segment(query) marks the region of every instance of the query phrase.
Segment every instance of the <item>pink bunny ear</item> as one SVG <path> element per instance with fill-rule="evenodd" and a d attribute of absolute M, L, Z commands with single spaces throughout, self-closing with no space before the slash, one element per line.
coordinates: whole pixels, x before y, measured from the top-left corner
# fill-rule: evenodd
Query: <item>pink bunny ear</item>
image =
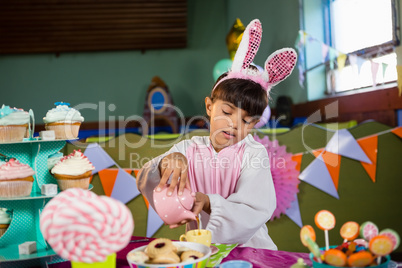
<path fill-rule="evenodd" d="M 284 48 L 279 50 L 278 50 L 271 54 L 267 59 L 265 63 L 265 68 L 267 72 L 268 76 L 268 82 L 269 88 L 277 84 L 287 78 L 292 72 L 296 64 L 297 60 L 297 55 L 294 49 L 290 48 Z"/>
<path fill-rule="evenodd" d="M 248 68 L 254 59 L 259 47 L 261 41 L 262 33 L 262 27 L 260 21 L 257 19 L 251 21 L 248 25 L 243 33 L 242 39 L 238 48 L 235 55 L 232 65 L 232 71 L 235 72 L 240 72 L 240 71 Z"/>

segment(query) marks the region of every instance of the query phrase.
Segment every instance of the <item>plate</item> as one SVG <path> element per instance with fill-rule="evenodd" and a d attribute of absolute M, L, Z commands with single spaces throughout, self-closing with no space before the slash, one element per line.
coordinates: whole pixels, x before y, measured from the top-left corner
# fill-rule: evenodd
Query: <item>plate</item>
<path fill-rule="evenodd" d="M 210 246 L 211 251 L 211 255 L 213 255 L 219 252 L 219 249 L 215 246 Z"/>

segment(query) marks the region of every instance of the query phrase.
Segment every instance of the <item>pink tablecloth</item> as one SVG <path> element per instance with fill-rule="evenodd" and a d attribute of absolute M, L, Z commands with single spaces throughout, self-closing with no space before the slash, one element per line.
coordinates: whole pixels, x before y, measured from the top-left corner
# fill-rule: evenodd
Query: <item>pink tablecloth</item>
<path fill-rule="evenodd" d="M 245 260 L 253 263 L 253 268 L 271 268 L 289 267 L 293 264 L 296 263 L 298 258 L 303 258 L 306 264 L 310 266 L 312 265 L 307 253 L 300 253 L 281 251 L 275 251 L 263 249 L 245 248 L 238 247 L 231 251 L 231 253 L 227 257 L 223 259 L 222 263 L 227 261 L 234 260 Z M 150 243 L 149 242 L 135 242 L 131 243 L 125 248 L 117 253 L 116 268 L 129 268 L 126 258 L 127 253 L 133 249 Z M 52 264 L 47 267 L 51 268 L 71 268 L 70 262 L 62 262 L 60 263 Z M 144 239 L 144 237 L 139 237 L 133 236 L 131 240 Z M 153 239 L 151 237 L 150 241 Z"/>

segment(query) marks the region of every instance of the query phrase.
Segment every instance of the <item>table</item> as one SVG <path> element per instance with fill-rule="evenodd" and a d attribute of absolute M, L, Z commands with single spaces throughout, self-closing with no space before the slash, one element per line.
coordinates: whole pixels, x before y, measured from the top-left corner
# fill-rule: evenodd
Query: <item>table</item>
<path fill-rule="evenodd" d="M 310 266 L 312 265 L 311 261 L 309 260 L 308 253 L 298 253 L 294 252 L 278 251 L 263 249 L 258 249 L 246 247 L 242 248 L 238 247 L 231 251 L 231 253 L 227 257 L 223 259 L 222 263 L 227 261 L 234 260 L 245 260 L 250 262 L 253 264 L 253 268 L 272 268 L 289 267 L 293 264 L 296 263 L 298 258 L 303 258 L 306 264 Z M 146 245 L 154 239 L 149 237 L 149 241 L 133 242 L 129 243 L 126 247 L 117 253 L 116 268 L 129 268 L 129 266 L 126 259 L 126 255 L 133 249 L 142 246 Z M 70 262 L 63 262 L 59 263 L 53 264 L 48 265 L 49 268 L 71 268 Z M 148 239 L 145 237 L 133 236 L 131 240 Z"/>

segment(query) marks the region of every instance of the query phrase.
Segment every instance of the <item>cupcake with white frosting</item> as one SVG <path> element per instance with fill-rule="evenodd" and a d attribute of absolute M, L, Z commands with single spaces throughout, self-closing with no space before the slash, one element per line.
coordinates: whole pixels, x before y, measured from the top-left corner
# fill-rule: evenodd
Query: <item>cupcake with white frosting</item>
<path fill-rule="evenodd" d="M 73 108 L 69 107 L 70 103 L 59 102 L 55 102 L 56 107 L 48 111 L 46 115 L 43 119 L 45 126 L 46 130 L 53 130 L 55 133 L 55 139 L 77 139 L 81 123 L 84 121 L 84 120 L 79 111 Z"/>
<path fill-rule="evenodd" d="M 0 142 L 18 142 L 23 140 L 23 138 L 27 136 L 27 134 L 30 117 L 28 113 L 22 109 L 12 108 L 3 104 L 0 110 Z"/>
<path fill-rule="evenodd" d="M 62 158 L 51 170 L 51 172 L 56 179 L 58 183 L 60 190 L 65 190 L 71 188 L 81 188 L 87 190 L 89 187 L 89 183 L 92 172 L 95 168 L 85 155 L 79 150 L 74 150 L 72 153 Z"/>
<path fill-rule="evenodd" d="M 28 165 L 21 163 L 17 160 L 13 158 L 4 164 L 0 166 L 0 197 L 7 197 L 5 198 L 13 197 L 17 197 L 28 196 L 31 194 L 35 171 Z"/>
<path fill-rule="evenodd" d="M 5 208 L 0 208 L 0 237 L 5 233 L 9 226 L 11 221 L 11 217 L 10 216 L 7 212 L 7 209 Z"/>

